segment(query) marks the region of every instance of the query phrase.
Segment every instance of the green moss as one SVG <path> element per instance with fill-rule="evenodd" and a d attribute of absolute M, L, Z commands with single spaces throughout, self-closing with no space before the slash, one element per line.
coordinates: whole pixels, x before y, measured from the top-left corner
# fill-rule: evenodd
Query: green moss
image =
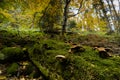
<path fill-rule="evenodd" d="M 0 52 L 0 60 L 4 60 L 5 57 L 4 54 Z"/>
<path fill-rule="evenodd" d="M 48 74 L 49 72 L 46 68 L 42 66 L 36 61 L 34 61 L 34 62 L 38 67 L 41 72 L 47 77 L 50 75 Z"/>
<path fill-rule="evenodd" d="M 36 34 L 30 34 L 31 36 L 26 39 L 30 40 L 29 39 L 34 41 L 37 40 L 35 43 L 30 43 L 33 45 L 31 46 L 27 45 L 28 50 L 30 57 L 30 58 L 34 60 L 36 64 L 42 72 L 52 80 L 90 80 L 118 80 L 120 79 L 119 74 L 120 76 L 120 68 L 119 70 L 120 62 L 120 57 L 113 57 L 106 59 L 104 59 L 100 58 L 98 52 L 93 50 L 92 48 L 87 46 L 82 46 L 86 49 L 85 52 L 80 52 L 73 54 L 68 53 L 70 46 L 59 40 L 53 40 L 43 37 L 42 34 L 38 37 L 39 33 L 34 33 Z M 24 54 L 21 48 L 17 47 L 13 48 L 14 47 L 7 47 L 3 49 L 2 48 L 0 55 L 0 59 L 15 60 L 18 58 L 23 57 Z M 77 36 L 77 38 L 73 34 L 72 38 L 71 36 L 66 37 L 76 42 L 82 41 L 86 40 L 87 37 L 81 36 L 83 37 Z M 9 74 L 16 72 L 17 66 L 17 64 L 15 63 L 11 65 L 8 67 L 7 72 Z M 55 56 L 58 55 L 62 55 L 66 56 L 66 59 L 62 62 L 56 59 Z M 28 73 L 32 77 L 36 75 L 37 74 L 30 70 Z M 25 38 L 27 34 L 28 33 L 22 33 L 21 31 L 22 38 Z M 28 70 L 31 69 L 29 65 Z M 76 54 L 80 54 L 81 55 L 76 55 Z M 33 39 L 31 38 L 35 38 L 36 39 Z M 37 39 L 37 38 L 39 38 L 41 39 Z"/>
<path fill-rule="evenodd" d="M 59 41 L 58 43 L 56 40 L 45 40 L 41 42 L 34 45 L 34 47 L 29 49 L 29 52 L 32 59 L 36 62 L 37 62 L 36 64 L 38 65 L 40 69 L 45 75 L 50 77 L 51 80 L 57 79 L 59 80 L 63 80 L 61 76 L 55 72 L 59 72 L 60 71 L 59 67 L 58 63 L 59 64 L 55 57 L 57 55 L 61 55 L 59 54 L 64 55 L 66 55 L 68 50 L 69 45 L 68 47 L 65 43 Z M 47 44 L 47 47 L 43 46 Z"/>
<path fill-rule="evenodd" d="M 120 71 L 119 67 L 120 63 L 119 65 L 120 58 L 118 57 L 114 57 L 106 59 L 104 59 L 100 58 L 98 52 L 93 50 L 91 47 L 85 46 L 83 47 L 86 49 L 85 52 L 80 52 L 75 54 L 80 54 L 79 56 L 74 54 L 74 53 L 72 54 L 68 53 L 70 46 L 69 46 L 62 42 L 54 40 L 44 40 L 34 45 L 34 47 L 29 49 L 29 52 L 31 56 L 31 58 L 38 62 L 40 64 L 38 65 L 39 67 L 41 66 L 45 68 L 41 70 L 44 72 L 44 73 L 48 75 L 48 73 L 50 77 L 54 79 L 58 79 L 58 76 L 60 80 L 93 80 L 91 79 L 98 80 L 107 80 L 120 79 L 119 76 Z M 57 55 L 62 55 L 66 56 L 66 60 L 62 62 L 61 62 L 54 57 Z M 48 48 L 47 50 L 44 46 L 44 44 L 47 44 Z M 46 69 L 48 72 L 46 73 Z"/>
<path fill-rule="evenodd" d="M 6 62 L 7 60 L 8 62 L 20 60 L 24 58 L 24 56 L 23 58 L 24 54 L 21 48 L 17 47 L 7 47 L 3 49 L 2 48 L 1 52 L 4 56 L 4 60 L 2 60 Z"/>
<path fill-rule="evenodd" d="M 19 65 L 17 63 L 13 63 L 9 66 L 8 66 L 7 70 L 7 74 L 16 75 L 17 75 L 17 73 Z"/>
<path fill-rule="evenodd" d="M 100 58 L 99 57 L 98 53 L 97 51 L 93 51 L 92 48 L 84 46 L 86 47 L 84 48 L 87 48 L 85 52 L 81 53 L 81 56 L 79 56 L 72 54 L 67 57 L 68 61 L 67 59 L 68 63 L 60 64 L 61 65 L 61 69 L 59 73 L 60 73 L 65 80 L 91 80 L 91 79 L 98 80 L 107 80 L 120 79 L 119 74 L 120 70 L 118 64 L 119 59 L 116 57 L 116 59 L 115 58 L 104 59 Z M 116 63 L 113 59 L 115 59 L 115 60 L 117 59 Z"/>
<path fill-rule="evenodd" d="M 87 48 L 85 52 L 81 54 L 81 59 L 85 61 L 81 61 L 80 59 L 75 59 L 75 64 L 76 63 L 75 65 L 81 65 L 81 69 L 84 70 L 86 70 L 83 72 L 81 73 L 84 74 L 84 72 L 85 72 L 85 75 L 84 75 L 85 77 L 83 78 L 88 77 L 85 79 L 89 78 L 88 79 L 90 78 L 93 79 L 93 78 L 97 80 L 97 79 L 104 80 L 110 80 L 117 79 L 117 78 L 120 79 L 119 76 L 120 69 L 119 68 L 119 64 L 120 63 L 116 62 L 120 60 L 120 58 L 116 57 L 117 58 L 111 58 L 105 59 L 99 58 L 98 53 L 97 51 L 93 51 L 92 48 L 88 47 L 85 48 Z M 76 60 L 80 61 L 77 63 L 76 62 L 77 62 Z M 116 76 L 116 79 L 115 77 L 113 76 Z M 88 73 L 90 74 L 87 74 Z M 90 77 L 91 76 L 93 77 Z"/>

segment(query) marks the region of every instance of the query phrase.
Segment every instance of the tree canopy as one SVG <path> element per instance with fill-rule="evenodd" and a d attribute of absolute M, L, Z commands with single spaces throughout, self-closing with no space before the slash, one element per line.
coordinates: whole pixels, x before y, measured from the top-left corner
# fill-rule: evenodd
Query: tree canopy
<path fill-rule="evenodd" d="M 23 28 L 25 27 L 28 28 L 39 28 L 44 31 L 52 31 L 55 29 L 56 31 L 56 28 L 61 29 L 62 33 L 65 33 L 67 29 L 66 28 L 67 25 L 69 27 L 68 23 L 70 22 L 68 21 L 74 20 L 77 24 L 76 28 L 80 30 L 86 30 L 90 31 L 99 30 L 106 30 L 111 32 L 115 32 L 115 31 L 119 32 L 120 27 L 119 26 L 119 10 L 116 10 L 116 4 L 113 3 L 116 1 L 112 0 L 53 0 L 15 0 L 9 1 L 11 0 L 1 0 L 0 3 L 0 20 L 1 24 L 0 25 L 3 27 L 9 27 L 7 26 Z M 115 2 L 119 2 L 119 0 L 118 1 Z"/>

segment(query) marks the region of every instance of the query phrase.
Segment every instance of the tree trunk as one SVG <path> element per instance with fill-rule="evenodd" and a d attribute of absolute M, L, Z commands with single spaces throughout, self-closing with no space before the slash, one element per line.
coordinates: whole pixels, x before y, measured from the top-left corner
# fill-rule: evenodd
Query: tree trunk
<path fill-rule="evenodd" d="M 65 0 L 65 4 L 63 16 L 63 20 L 62 33 L 62 37 L 64 37 L 64 33 L 66 32 L 66 28 L 68 17 L 68 13 L 69 5 L 71 1 L 72 0 Z"/>
<path fill-rule="evenodd" d="M 106 0 L 110 11 L 110 16 L 109 17 L 110 19 L 109 20 L 111 25 L 112 23 L 111 27 L 112 31 L 115 31 L 115 26 L 117 26 L 116 19 L 115 21 L 116 17 L 117 16 L 114 16 L 112 9 L 112 7 L 109 0 Z M 113 19 L 113 17 L 114 17 L 114 18 Z"/>
<path fill-rule="evenodd" d="M 119 18 L 118 26 L 117 29 L 119 30 L 117 30 L 120 34 L 120 25 L 119 27 L 120 23 L 120 17 Z M 120 15 L 120 0 L 118 0 L 119 6 L 118 16 L 119 15 Z"/>
<path fill-rule="evenodd" d="M 115 13 L 115 15 L 119 21 L 119 16 L 118 16 L 117 12 L 113 3 L 113 0 L 110 0 L 114 11 Z"/>
<path fill-rule="evenodd" d="M 111 8 L 112 10 L 110 3 L 110 1 L 108 0 L 106 0 L 107 3 L 110 11 L 110 15 L 113 16 L 112 12 Z"/>
<path fill-rule="evenodd" d="M 120 25 L 120 18 L 118 14 L 117 13 L 116 8 L 115 10 L 115 5 L 113 4 L 113 0 L 110 0 L 115 14 L 116 18 L 118 22 L 118 26 L 116 27 L 118 27 L 117 31 L 119 31 Z"/>
<path fill-rule="evenodd" d="M 108 18 L 107 13 L 104 6 L 104 2 L 101 0 L 100 1 L 100 5 L 101 5 L 104 16 L 105 17 L 107 21 L 108 27 L 110 29 L 109 32 L 113 32 L 111 27 L 110 22 Z"/>

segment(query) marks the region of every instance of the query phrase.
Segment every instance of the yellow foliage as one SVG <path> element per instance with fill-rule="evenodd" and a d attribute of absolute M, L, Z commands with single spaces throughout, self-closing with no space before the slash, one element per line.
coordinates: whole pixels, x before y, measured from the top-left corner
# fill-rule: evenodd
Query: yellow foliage
<path fill-rule="evenodd" d="M 12 22 L 15 22 L 15 19 L 11 17 L 13 16 L 10 14 L 5 10 L 0 10 L 0 14 L 1 14 L 7 19 Z"/>
<path fill-rule="evenodd" d="M 9 18 L 13 16 L 5 11 L 0 11 L 0 14 L 4 15 L 6 18 Z"/>

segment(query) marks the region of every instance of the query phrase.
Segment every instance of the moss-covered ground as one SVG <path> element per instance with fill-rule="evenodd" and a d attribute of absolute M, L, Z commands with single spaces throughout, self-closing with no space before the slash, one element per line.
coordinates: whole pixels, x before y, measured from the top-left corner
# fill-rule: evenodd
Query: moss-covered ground
<path fill-rule="evenodd" d="M 109 37 L 104 37 L 93 35 L 90 34 L 86 36 L 80 35 L 79 36 L 72 34 L 74 35 L 66 35 L 66 41 L 60 40 L 59 35 L 54 35 L 54 37 L 49 35 L 44 34 L 39 32 L 24 32 L 24 31 L 19 33 L 11 31 L 5 31 L 5 30 L 0 32 L 0 59 L 1 65 L 0 69 L 1 73 L 0 74 L 0 78 L 19 78 L 23 77 L 28 79 L 38 78 L 36 79 L 45 80 L 47 79 L 52 80 L 120 80 L 120 56 L 118 55 L 114 55 L 111 57 L 104 59 L 99 57 L 99 54 L 97 50 L 93 50 L 93 46 L 98 45 L 100 45 L 99 41 L 100 42 L 107 45 L 105 46 L 104 44 L 103 47 L 107 47 L 107 46 L 108 41 L 112 41 L 107 38 Z M 84 52 L 69 53 L 69 50 L 74 43 L 82 45 L 85 50 Z M 56 58 L 57 55 L 61 55 L 66 57 L 64 58 Z M 27 58 L 26 55 L 27 53 L 30 59 L 30 60 L 24 59 Z M 119 43 L 112 38 L 115 42 L 114 44 L 118 44 Z M 40 70 L 42 73 L 39 74 L 38 70 Z M 27 51 L 25 53 L 24 49 L 25 50 Z M 29 61 L 32 60 L 32 63 Z M 37 67 L 38 69 L 35 68 Z"/>

